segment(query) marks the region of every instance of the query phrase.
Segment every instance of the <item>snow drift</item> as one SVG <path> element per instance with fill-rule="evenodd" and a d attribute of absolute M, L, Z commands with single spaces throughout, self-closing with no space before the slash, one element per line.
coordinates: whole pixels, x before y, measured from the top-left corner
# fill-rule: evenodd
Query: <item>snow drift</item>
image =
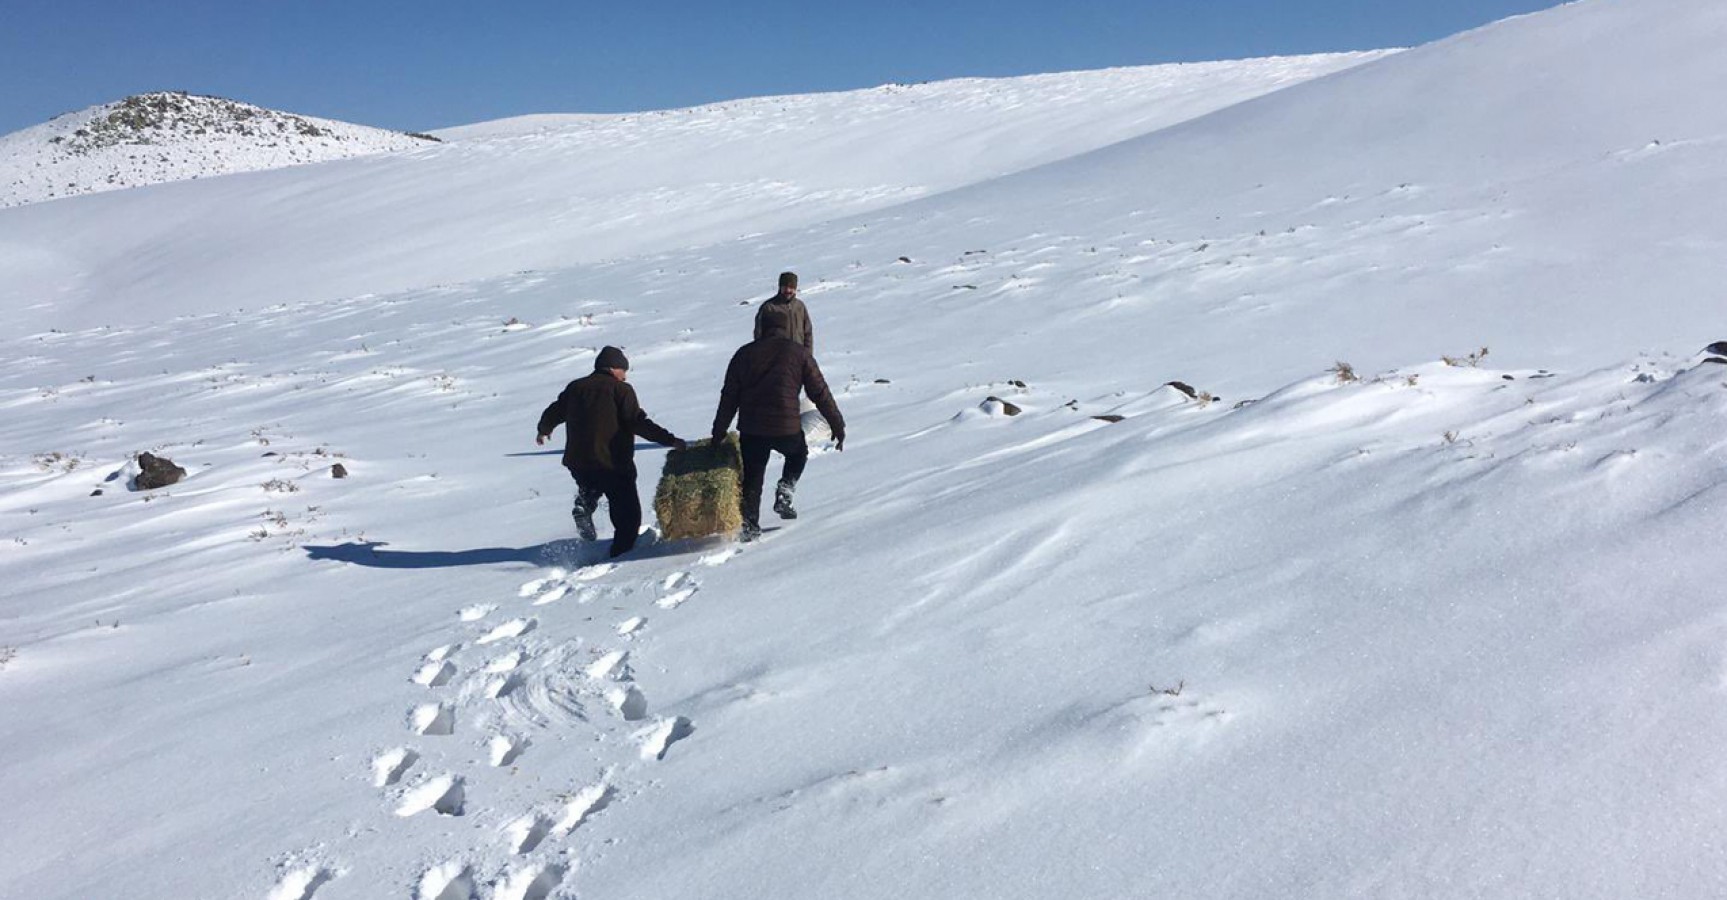
<path fill-rule="evenodd" d="M 1050 161 L 1157 129 L 1382 54 L 1341 54 L 878 88 L 867 91 L 747 100 L 690 109 L 620 116 L 537 117 L 445 131 L 450 143 L 316 167 L 176 184 L 0 212 L 0 308 L 12 311 L 11 329 L 65 328 L 75 321 L 123 325 L 168 316 L 387 292 L 708 244 L 882 207 Z"/>

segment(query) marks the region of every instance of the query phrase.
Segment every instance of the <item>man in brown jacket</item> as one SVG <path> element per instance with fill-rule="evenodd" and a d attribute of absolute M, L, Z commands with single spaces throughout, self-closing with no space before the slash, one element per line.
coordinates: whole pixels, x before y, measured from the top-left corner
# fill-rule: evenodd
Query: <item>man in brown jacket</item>
<path fill-rule="evenodd" d="M 607 501 L 614 535 L 608 555 L 615 558 L 632 549 L 637 539 L 642 516 L 633 457 L 635 436 L 681 449 L 686 443 L 649 419 L 639 406 L 634 389 L 626 383 L 629 362 L 621 350 L 607 345 L 596 357 L 594 374 L 570 382 L 555 401 L 544 410 L 537 426 L 536 444 L 543 445 L 560 422 L 566 426 L 566 447 L 561 461 L 578 484 L 572 513 L 581 539 L 593 541 L 597 536 L 592 516 L 602 495 Z"/>
<path fill-rule="evenodd" d="M 802 430 L 798 397 L 803 390 L 831 425 L 837 449 L 844 450 L 845 422 L 814 358 L 805 346 L 791 339 L 783 311 L 772 310 L 759 320 L 762 336 L 738 349 L 730 361 L 712 430 L 716 443 L 724 438 L 735 414 L 738 420 L 743 466 L 741 538 L 747 542 L 760 536 L 759 514 L 766 469 L 771 452 L 779 452 L 786 459 L 776 491 L 774 509 L 783 519 L 797 518 L 791 499 L 807 461 L 808 450 Z"/>
<path fill-rule="evenodd" d="M 798 277 L 793 271 L 780 273 L 778 294 L 760 304 L 755 318 L 754 338 L 760 340 L 766 335 L 765 321 L 768 317 L 783 315 L 788 338 L 801 345 L 813 355 L 814 350 L 813 327 L 805 304 L 797 297 Z"/>

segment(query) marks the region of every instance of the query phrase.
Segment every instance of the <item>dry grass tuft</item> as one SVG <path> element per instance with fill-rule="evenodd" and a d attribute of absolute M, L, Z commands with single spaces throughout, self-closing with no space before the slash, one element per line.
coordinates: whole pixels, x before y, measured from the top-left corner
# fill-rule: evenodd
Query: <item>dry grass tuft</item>
<path fill-rule="evenodd" d="M 1445 365 L 1453 367 L 1479 367 L 1480 363 L 1489 354 L 1489 347 L 1483 346 L 1479 350 L 1462 357 L 1441 356 L 1442 361 Z"/>
<path fill-rule="evenodd" d="M 741 453 L 737 435 L 733 432 L 716 448 L 708 439 L 692 443 L 687 449 L 668 451 L 664 469 L 656 491 L 654 506 L 663 539 L 674 540 L 733 533 L 741 527 Z"/>

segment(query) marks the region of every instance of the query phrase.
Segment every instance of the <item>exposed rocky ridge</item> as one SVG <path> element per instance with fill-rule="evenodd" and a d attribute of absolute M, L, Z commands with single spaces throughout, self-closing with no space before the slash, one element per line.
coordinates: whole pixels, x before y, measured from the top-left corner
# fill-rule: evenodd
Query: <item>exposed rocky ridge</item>
<path fill-rule="evenodd" d="M 58 117 L 48 123 L 0 137 L 0 208 L 89 193 L 411 149 L 438 140 L 428 135 L 409 134 L 280 112 L 228 99 L 177 92 L 154 92 Z"/>

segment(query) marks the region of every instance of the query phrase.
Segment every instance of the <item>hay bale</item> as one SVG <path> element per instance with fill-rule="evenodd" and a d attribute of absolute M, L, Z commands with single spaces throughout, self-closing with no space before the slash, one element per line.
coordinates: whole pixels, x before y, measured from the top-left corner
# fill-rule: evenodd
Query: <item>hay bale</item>
<path fill-rule="evenodd" d="M 832 440 L 833 435 L 831 425 L 814 405 L 805 397 L 800 404 L 800 424 L 806 444 L 813 449 L 821 446 Z"/>
<path fill-rule="evenodd" d="M 822 446 L 833 440 L 833 434 L 831 426 L 818 410 L 810 410 L 801 414 L 800 419 L 801 429 L 807 446 L 814 448 Z"/>
<path fill-rule="evenodd" d="M 717 448 L 708 440 L 693 442 L 685 450 L 669 450 L 655 496 L 654 507 L 663 539 L 673 540 L 733 533 L 741 527 L 741 452 L 737 433 L 730 433 Z"/>

